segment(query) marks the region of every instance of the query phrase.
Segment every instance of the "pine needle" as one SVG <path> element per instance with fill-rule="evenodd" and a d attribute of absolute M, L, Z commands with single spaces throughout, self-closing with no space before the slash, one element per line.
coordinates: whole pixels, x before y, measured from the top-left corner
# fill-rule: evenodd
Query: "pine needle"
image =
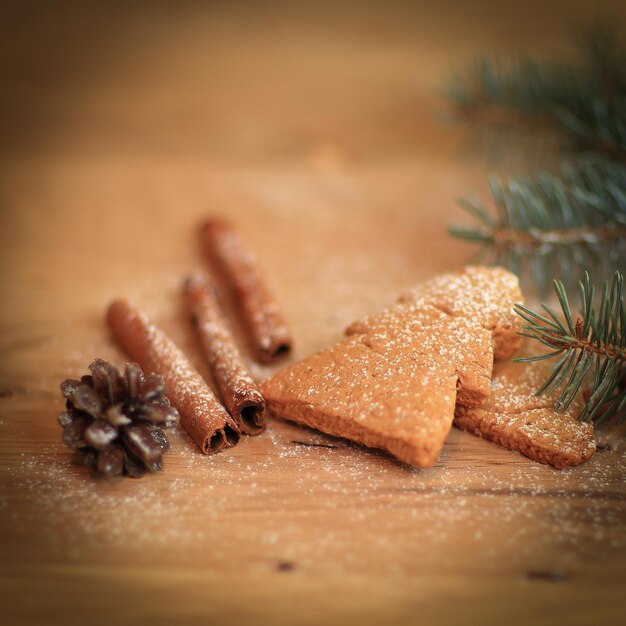
<path fill-rule="evenodd" d="M 492 179 L 491 185 L 494 208 L 491 212 L 476 199 L 472 199 L 470 213 L 480 221 L 476 226 L 454 226 L 449 229 L 451 236 L 481 244 L 487 263 L 504 265 L 530 279 L 541 294 L 547 293 L 552 276 L 566 276 L 565 286 L 570 288 L 583 279 L 582 268 L 589 267 L 603 277 L 608 277 L 614 268 L 624 264 L 626 257 L 626 169 L 622 164 L 591 158 L 581 158 L 575 164 L 563 166 L 558 176 L 543 172 L 533 178 Z M 528 263 L 533 259 L 538 261 L 534 264 Z"/>
<path fill-rule="evenodd" d="M 521 305 L 516 305 L 516 311 L 526 322 L 523 334 L 552 348 L 551 352 L 515 360 L 522 362 L 529 362 L 560 357 L 550 376 L 536 394 L 560 392 L 554 408 L 562 412 L 568 409 L 581 389 L 585 390 L 586 402 L 578 417 L 582 421 L 601 422 L 615 417 L 619 423 L 626 420 L 626 316 L 623 294 L 624 279 L 620 271 L 615 272 L 610 283 L 605 280 L 599 306 L 594 305 L 594 287 L 591 282 L 587 271 L 580 283 L 580 315 L 574 316 L 564 284 L 557 280 L 553 282 L 565 324 L 559 322 L 557 316 L 544 304 L 552 320 Z"/>
<path fill-rule="evenodd" d="M 626 50 L 614 25 L 607 20 L 597 23 L 589 29 L 578 45 L 578 58 L 571 61 L 547 61 L 526 56 L 507 60 L 482 56 L 464 73 L 453 76 L 447 88 L 447 94 L 454 106 L 456 118 L 467 122 L 515 127 L 549 125 L 566 137 L 577 150 L 591 150 L 615 160 L 626 159 Z"/>

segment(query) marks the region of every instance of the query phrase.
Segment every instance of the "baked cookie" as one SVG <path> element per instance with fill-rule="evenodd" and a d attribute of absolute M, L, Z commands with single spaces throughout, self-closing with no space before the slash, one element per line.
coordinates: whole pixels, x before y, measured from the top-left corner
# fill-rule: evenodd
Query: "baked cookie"
<path fill-rule="evenodd" d="M 397 305 L 383 312 L 351 325 L 342 341 L 282 370 L 260 386 L 268 407 L 274 415 L 318 429 L 328 434 L 347 438 L 367 446 L 385 449 L 402 461 L 420 467 L 428 467 L 434 464 L 452 423 L 456 402 L 475 408 L 489 397 L 495 346 L 499 355 L 509 355 L 519 344 L 520 319 L 513 311 L 513 304 L 523 301 L 516 277 L 501 268 L 474 267 L 458 272 L 439 276 L 403 297 Z"/>
<path fill-rule="evenodd" d="M 471 408 L 457 405 L 454 423 L 461 428 L 495 442 L 506 448 L 518 451 L 534 460 L 561 468 L 580 464 L 592 456 L 596 448 L 593 425 L 576 419 L 583 405 L 583 397 L 579 395 L 565 413 L 555 412 L 554 405 L 558 393 L 536 396 L 535 392 L 550 374 L 550 365 L 543 361 L 528 363 L 508 362 L 495 363 L 491 396 L 482 406 Z"/>

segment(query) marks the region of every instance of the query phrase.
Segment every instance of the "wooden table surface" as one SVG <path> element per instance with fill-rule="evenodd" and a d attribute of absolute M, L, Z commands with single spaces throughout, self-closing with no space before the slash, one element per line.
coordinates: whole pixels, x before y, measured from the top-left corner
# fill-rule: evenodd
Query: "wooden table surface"
<path fill-rule="evenodd" d="M 435 468 L 420 471 L 399 464 L 386 455 L 272 419 L 265 433 L 215 457 L 203 457 L 183 431 L 174 432 L 163 472 L 140 479 L 95 480 L 60 442 L 60 380 L 81 375 L 96 355 L 124 364 L 103 323 L 104 307 L 115 296 L 126 296 L 152 314 L 207 374 L 181 310 L 180 282 L 189 270 L 207 267 L 198 248 L 197 225 L 208 214 L 230 217 L 258 255 L 291 323 L 298 359 L 335 340 L 348 322 L 393 302 L 398 292 L 440 271 L 460 266 L 472 249 L 448 238 L 444 227 L 461 216 L 453 201 L 469 189 L 484 190 L 485 158 L 465 151 L 464 131 L 441 122 L 440 86 L 449 68 L 490 47 L 510 50 L 521 46 L 546 53 L 565 51 L 568 25 L 593 14 L 598 7 L 571 4 L 481 2 L 468 11 L 449 1 L 427 7 L 410 4 L 248 3 L 177 4 L 176 9 L 145 3 L 6 5 L 1 43 L 0 247 L 2 294 L 0 313 L 0 604 L 3 624 L 553 624 L 622 624 L 626 616 L 626 444 L 618 432 L 599 432 L 600 450 L 587 464 L 559 472 L 453 428 Z M 272 370 L 253 365 L 254 376 L 262 380 Z M 620 21 L 626 12 L 617 2 L 612 7 Z"/>

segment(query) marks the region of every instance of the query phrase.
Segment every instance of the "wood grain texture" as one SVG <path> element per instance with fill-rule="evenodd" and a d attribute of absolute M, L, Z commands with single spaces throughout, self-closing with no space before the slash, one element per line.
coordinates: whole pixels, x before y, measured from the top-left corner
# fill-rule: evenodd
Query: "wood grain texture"
<path fill-rule="evenodd" d="M 539 52 L 566 49 L 563 5 L 481 3 L 467 16 L 446 1 L 428 9 L 407 3 L 304 6 L 213 3 L 204 9 L 190 3 L 167 9 L 144 3 L 88 8 L 87 3 L 25 9 L 20 2 L 10 6 L 0 48 L 3 86 L 0 169 L 0 259 L 3 296 L 0 311 L 0 601 L 5 624 L 474 624 L 561 624 L 622 623 L 626 617 L 626 448 L 620 431 L 598 433 L 600 449 L 586 465 L 567 471 L 553 470 L 454 428 L 435 467 L 420 471 L 395 463 L 390 457 L 272 419 L 266 432 L 214 457 L 204 457 L 184 432 L 175 431 L 163 473 L 141 479 L 94 480 L 62 445 L 55 415 L 63 409 L 58 381 L 82 374 L 96 355 L 124 364 L 104 325 L 105 306 L 115 297 L 128 297 L 151 314 L 183 348 L 205 377 L 209 375 L 184 312 L 180 286 L 190 270 L 207 268 L 197 240 L 197 226 L 208 214 L 221 213 L 233 220 L 255 251 L 284 309 L 296 342 L 294 360 L 334 341 L 349 322 L 393 302 L 397 294 L 429 276 L 462 265 L 472 248 L 447 239 L 444 226 L 461 216 L 453 200 L 469 189 L 484 189 L 484 159 L 461 157 L 463 133 L 440 122 L 437 92 L 445 69 L 488 47 L 531 46 Z M 567 4 L 572 19 L 587 19 L 598 7 Z M 251 365 L 260 381 L 276 368 Z M 615 2 L 616 19 L 624 19 L 626 9 Z M 541 9 L 542 19 L 524 17 Z"/>

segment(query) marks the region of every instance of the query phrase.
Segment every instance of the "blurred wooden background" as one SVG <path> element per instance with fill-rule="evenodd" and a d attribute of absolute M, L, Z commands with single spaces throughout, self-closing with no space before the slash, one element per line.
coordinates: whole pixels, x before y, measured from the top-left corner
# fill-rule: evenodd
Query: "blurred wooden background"
<path fill-rule="evenodd" d="M 484 191 L 485 172 L 517 157 L 514 143 L 489 158 L 467 150 L 466 133 L 441 121 L 446 110 L 441 91 L 448 72 L 483 51 L 527 49 L 540 54 L 568 54 L 570 30 L 607 9 L 622 23 L 626 17 L 624 3 L 533 2 L 522 3 L 224 2 L 3 3 L 0 29 L 0 280 L 0 600 L 5 624 L 170 624 L 174 623 L 279 624 L 493 624 L 620 623 L 626 616 L 624 581 L 626 573 L 626 449 L 615 433 L 598 433 L 602 448 L 586 466 L 560 473 L 454 429 L 435 468 L 413 471 L 383 455 L 274 420 L 266 433 L 214 458 L 203 457 L 183 432 L 176 433 L 162 473 L 139 480 L 95 481 L 59 442 L 60 379 L 81 374 L 96 355 L 124 363 L 103 325 L 103 311 L 111 297 L 126 296 L 150 312 L 206 373 L 181 312 L 180 283 L 188 270 L 206 267 L 197 247 L 197 223 L 210 213 L 231 217 L 260 258 L 292 324 L 299 358 L 336 339 L 348 322 L 393 301 L 398 292 L 439 271 L 462 265 L 473 249 L 446 237 L 445 226 L 462 217 L 454 199 L 471 189 Z M 252 365 L 259 380 L 271 370 Z"/>

